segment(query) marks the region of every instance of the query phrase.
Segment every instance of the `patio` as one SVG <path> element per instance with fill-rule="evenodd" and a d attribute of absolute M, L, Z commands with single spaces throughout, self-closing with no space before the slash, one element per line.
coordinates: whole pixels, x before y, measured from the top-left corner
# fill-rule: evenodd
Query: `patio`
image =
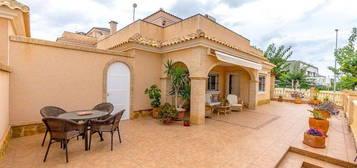
<path fill-rule="evenodd" d="M 332 123 L 326 149 L 313 149 L 302 144 L 303 132 L 308 128 L 307 119 L 309 106 L 305 104 L 280 103 L 272 101 L 270 104 L 259 106 L 254 110 L 246 110 L 242 112 L 234 112 L 226 116 L 213 117 L 212 119 L 206 119 L 206 125 L 194 125 L 190 127 L 183 127 L 180 122 L 167 126 L 150 118 L 142 119 L 121 121 L 122 141 L 121 145 L 118 139 L 114 137 L 114 151 L 110 151 L 110 137 L 106 134 L 103 142 L 99 142 L 99 137 L 95 134 L 90 151 L 84 151 L 83 141 L 71 140 L 69 148 L 70 163 L 65 163 L 64 151 L 59 148 L 59 144 L 54 145 L 50 151 L 46 163 L 42 162 L 46 147 L 41 147 L 41 141 L 44 134 L 13 139 L 11 140 L 4 159 L 0 163 L 0 167 L 4 168 L 31 167 L 74 167 L 78 168 L 99 167 L 171 167 L 237 167 L 241 168 L 270 167 L 301 167 L 302 162 L 306 160 L 301 156 L 287 152 L 290 146 L 335 158 L 339 160 L 352 162 L 356 154 L 350 134 L 346 128 L 344 118 L 340 116 L 331 118 Z M 293 162 L 289 161 L 289 157 L 298 158 Z"/>

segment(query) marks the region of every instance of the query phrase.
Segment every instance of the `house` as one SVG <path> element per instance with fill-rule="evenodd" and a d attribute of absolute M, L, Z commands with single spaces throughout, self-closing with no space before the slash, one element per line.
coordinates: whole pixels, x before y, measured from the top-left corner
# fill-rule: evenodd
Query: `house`
<path fill-rule="evenodd" d="M 210 17 L 199 14 L 183 19 L 161 9 L 146 18 L 138 20 L 118 30 L 116 21 L 110 22 L 110 29 L 94 27 L 86 33 L 78 33 L 65 32 L 55 42 L 31 38 L 30 29 L 30 12 L 27 6 L 16 1 L 10 0 L 0 0 L 0 90 L 1 98 L 0 107 L 1 133 L 5 133 L 9 126 L 27 125 L 41 122 L 40 108 L 47 105 L 53 105 L 62 107 L 68 111 L 89 108 L 100 102 L 112 102 L 115 106 L 115 110 L 126 109 L 123 119 L 128 119 L 132 117 L 133 112 L 150 109 L 150 100 L 144 93 L 145 89 L 154 84 L 158 85 L 162 91 L 162 102 L 168 102 L 172 96 L 167 96 L 170 82 L 165 73 L 164 63 L 171 60 L 187 68 L 190 74 L 191 88 L 190 119 L 193 124 L 205 124 L 205 94 L 216 94 L 223 98 L 228 94 L 234 94 L 241 98 L 247 107 L 253 109 L 259 104 L 269 103 L 273 78 L 269 72 L 274 66 L 263 56 L 262 51 L 252 47 L 248 39 L 216 22 Z"/>
<path fill-rule="evenodd" d="M 303 61 L 295 60 L 289 60 L 288 59 L 287 64 L 289 64 L 288 68 L 290 71 L 294 69 L 296 67 L 299 69 L 306 68 L 306 75 L 312 80 L 314 85 L 317 86 L 326 86 L 326 77 L 322 75 L 319 74 L 318 67 L 312 65 L 304 62 Z"/>

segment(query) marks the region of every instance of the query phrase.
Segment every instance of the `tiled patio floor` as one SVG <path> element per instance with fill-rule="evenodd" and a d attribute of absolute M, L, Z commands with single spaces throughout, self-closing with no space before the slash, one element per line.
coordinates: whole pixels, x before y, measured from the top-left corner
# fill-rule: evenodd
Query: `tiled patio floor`
<path fill-rule="evenodd" d="M 119 144 L 117 136 L 115 136 L 114 151 L 110 151 L 110 142 L 107 134 L 104 142 L 99 142 L 99 138 L 95 136 L 91 150 L 84 152 L 83 141 L 71 140 L 69 148 L 69 161 L 66 165 L 64 151 L 60 149 L 58 144 L 52 146 L 46 163 L 42 162 L 46 147 L 40 146 L 43 135 L 34 136 L 12 139 L 4 159 L 0 163 L 0 168 L 42 168 L 46 167 L 87 168 L 93 167 L 110 168 L 128 168 L 135 167 L 144 168 L 157 167 L 170 168 L 178 167 L 221 168 L 231 167 L 238 168 L 254 168 L 258 167 L 267 168 L 276 166 L 287 150 L 292 145 L 309 149 L 308 147 L 299 143 L 302 139 L 302 133 L 307 127 L 308 105 L 298 105 L 290 103 L 285 103 L 272 102 L 271 104 L 259 106 L 256 110 L 247 110 L 243 112 L 234 112 L 227 116 L 221 116 L 206 120 L 206 124 L 199 126 L 184 127 L 179 123 L 168 126 L 164 125 L 152 119 L 146 119 L 123 121 L 121 125 L 123 143 Z M 345 131 L 331 131 L 328 143 L 328 149 L 324 149 L 322 153 L 335 156 L 342 160 L 351 161 L 355 155 L 353 146 L 342 124 L 343 118 L 333 118 L 331 129 L 342 130 Z"/>

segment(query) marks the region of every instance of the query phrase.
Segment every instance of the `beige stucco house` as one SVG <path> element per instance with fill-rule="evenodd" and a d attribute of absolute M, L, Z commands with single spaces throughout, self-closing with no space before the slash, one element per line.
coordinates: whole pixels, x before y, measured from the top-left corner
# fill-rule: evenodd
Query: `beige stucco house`
<path fill-rule="evenodd" d="M 235 94 L 244 101 L 247 108 L 254 108 L 259 104 L 269 103 L 272 78 L 270 72 L 273 67 L 262 55 L 262 51 L 252 47 L 248 39 L 216 22 L 210 17 L 198 14 L 185 19 L 180 18 L 161 9 L 146 18 L 137 20 L 123 28 L 117 30 L 117 23 L 111 20 L 109 28 L 94 27 L 86 33 L 77 33 L 65 32 L 55 42 L 31 38 L 29 8 L 23 4 L 10 0 L 0 0 L 0 121 L 1 138 L 10 125 L 22 125 L 41 122 L 39 111 L 42 106 L 51 105 L 60 106 L 67 110 L 73 110 L 89 108 L 100 102 L 109 101 L 115 104 L 117 109 L 122 108 L 127 109 L 126 118 L 130 118 L 132 112 L 150 109 L 150 101 L 144 93 L 145 89 L 153 84 L 157 84 L 162 90 L 163 102 L 170 101 L 168 94 L 168 81 L 163 64 L 170 59 L 185 65 L 189 71 L 191 82 L 191 109 L 190 114 L 191 122 L 197 124 L 205 124 L 205 94 L 216 94 L 224 97 L 228 94 Z"/>

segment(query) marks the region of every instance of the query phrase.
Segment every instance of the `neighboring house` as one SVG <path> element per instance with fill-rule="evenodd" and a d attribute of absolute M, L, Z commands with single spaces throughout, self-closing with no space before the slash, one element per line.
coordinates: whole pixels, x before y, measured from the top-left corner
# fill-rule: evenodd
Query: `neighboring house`
<path fill-rule="evenodd" d="M 295 60 L 290 60 L 286 63 L 289 64 L 288 69 L 293 71 L 294 67 L 300 68 L 298 69 L 306 68 L 306 74 L 312 81 L 313 79 L 313 84 L 317 86 L 326 86 L 326 77 L 322 75 L 320 75 L 318 71 L 318 67 L 312 65 L 304 62 L 303 61 Z"/>
<path fill-rule="evenodd" d="M 1 69 L 10 75 L 0 79 L 0 83 L 9 82 L 8 112 L 10 125 L 21 125 L 31 123 L 37 123 L 41 121 L 39 110 L 42 106 L 51 105 L 60 106 L 67 110 L 87 109 L 101 102 L 112 102 L 115 106 L 115 112 L 125 108 L 124 119 L 132 118 L 132 112 L 150 109 L 150 100 L 143 91 L 154 83 L 162 89 L 162 102 L 167 102 L 172 96 L 167 96 L 170 82 L 165 73 L 164 63 L 169 59 L 179 63 L 186 67 L 190 73 L 191 87 L 190 119 L 193 124 L 205 124 L 205 94 L 215 93 L 223 97 L 229 94 L 235 94 L 242 99 L 248 108 L 255 108 L 258 104 L 268 103 L 270 99 L 271 81 L 270 71 L 275 66 L 263 57 L 262 51 L 252 47 L 248 39 L 217 23 L 210 17 L 199 14 L 183 19 L 166 12 L 162 9 L 143 19 L 138 20 L 116 31 L 116 22 L 111 22 L 110 30 L 99 28 L 93 28 L 86 33 L 75 33 L 65 32 L 55 42 L 31 38 L 30 33 L 29 11 L 28 7 L 15 1 L 7 0 L 0 0 L 0 61 Z"/>

